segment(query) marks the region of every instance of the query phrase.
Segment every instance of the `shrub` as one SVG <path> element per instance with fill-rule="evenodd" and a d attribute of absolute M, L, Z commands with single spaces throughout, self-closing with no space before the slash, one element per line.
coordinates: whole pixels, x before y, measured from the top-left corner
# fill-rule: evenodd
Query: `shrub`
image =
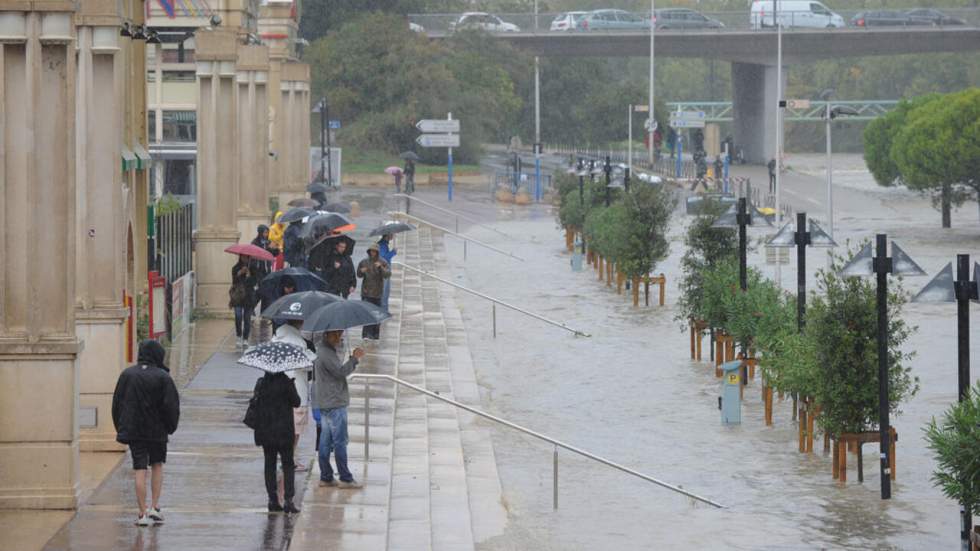
<path fill-rule="evenodd" d="M 980 515 L 980 382 L 970 390 L 968 398 L 951 406 L 945 413 L 940 423 L 933 419 L 925 429 L 927 445 L 934 453 L 938 466 L 932 477 L 934 484 L 941 489 L 945 496 L 958 502 L 973 515 Z"/>

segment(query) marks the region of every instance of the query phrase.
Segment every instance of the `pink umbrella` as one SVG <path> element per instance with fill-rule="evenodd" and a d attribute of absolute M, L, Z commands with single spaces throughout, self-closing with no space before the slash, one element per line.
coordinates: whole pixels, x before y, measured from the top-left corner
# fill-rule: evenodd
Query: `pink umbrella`
<path fill-rule="evenodd" d="M 385 169 L 385 173 L 389 174 L 390 175 L 398 175 L 403 173 L 403 171 L 400 167 L 394 166 L 390 166 Z"/>
<path fill-rule="evenodd" d="M 224 251 L 232 254 L 249 256 L 250 257 L 266 261 L 274 261 L 274 256 L 266 250 L 255 245 L 249 244 L 240 244 L 242 243 L 228 246 Z"/>

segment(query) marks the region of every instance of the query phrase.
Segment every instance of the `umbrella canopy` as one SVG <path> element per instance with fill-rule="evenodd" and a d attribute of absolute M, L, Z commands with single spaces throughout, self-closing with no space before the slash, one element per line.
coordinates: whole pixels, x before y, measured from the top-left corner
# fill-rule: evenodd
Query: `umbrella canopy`
<path fill-rule="evenodd" d="M 344 202 L 335 202 L 327 204 L 322 209 L 329 212 L 347 214 L 351 212 L 351 204 Z"/>
<path fill-rule="evenodd" d="M 395 166 L 389 166 L 383 171 L 386 173 L 390 175 L 395 175 L 402 174 L 403 170 L 399 167 Z"/>
<path fill-rule="evenodd" d="M 302 267 L 290 267 L 285 269 L 273 272 L 264 277 L 259 283 L 258 290 L 259 296 L 269 301 L 280 299 L 283 283 L 288 278 L 294 282 L 294 291 L 327 291 L 328 284 L 317 275 Z"/>
<path fill-rule="evenodd" d="M 305 198 L 298 198 L 290 201 L 286 204 L 291 207 L 296 207 L 315 208 L 320 204 L 318 202 L 312 199 L 303 197 Z"/>
<path fill-rule="evenodd" d="M 324 234 L 329 234 L 335 230 L 348 226 L 354 226 L 350 220 L 342 214 L 333 212 L 318 212 L 310 217 L 304 225 L 300 235 L 305 239 L 315 239 Z M 346 230 L 351 231 L 353 227 Z"/>
<path fill-rule="evenodd" d="M 354 327 L 377 324 L 391 316 L 381 308 L 371 303 L 359 300 L 346 300 L 326 305 L 315 311 L 303 322 L 302 331 L 312 333 L 318 333 L 328 331 L 343 330 Z"/>
<path fill-rule="evenodd" d="M 311 215 L 315 212 L 311 208 L 299 207 L 293 207 L 280 217 L 279 222 L 282 223 L 290 223 L 299 221 L 306 217 Z"/>
<path fill-rule="evenodd" d="M 276 341 L 270 341 L 248 349 L 237 362 L 241 364 L 271 373 L 276 373 L 312 367 L 315 356 L 313 352 L 288 343 Z"/>
<path fill-rule="evenodd" d="M 239 243 L 228 247 L 224 251 L 232 254 L 243 255 L 257 259 L 267 261 L 274 261 L 274 256 L 266 250 L 255 245 Z"/>
<path fill-rule="evenodd" d="M 328 191 L 328 187 L 320 182 L 312 182 L 306 187 L 306 191 L 310 193 L 325 193 Z"/>
<path fill-rule="evenodd" d="M 405 151 L 400 154 L 400 158 L 415 161 L 419 161 L 420 157 L 413 151 Z"/>
<path fill-rule="evenodd" d="M 262 312 L 262 317 L 276 321 L 303 320 L 322 307 L 332 303 L 345 300 L 340 296 L 320 291 L 304 291 L 283 296 L 274 302 Z"/>
<path fill-rule="evenodd" d="M 382 225 L 372 230 L 369 235 L 372 236 L 378 236 L 388 234 L 392 234 L 416 230 L 417 228 L 406 223 L 397 221 L 385 221 Z"/>

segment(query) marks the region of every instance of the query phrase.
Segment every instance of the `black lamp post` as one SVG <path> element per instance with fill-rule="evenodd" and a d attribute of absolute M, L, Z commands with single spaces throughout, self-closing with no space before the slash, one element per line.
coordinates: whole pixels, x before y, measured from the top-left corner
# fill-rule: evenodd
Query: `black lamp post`
<path fill-rule="evenodd" d="M 582 158 L 579 158 L 577 165 L 577 173 L 579 181 L 579 187 L 580 207 L 584 205 L 584 177 L 585 173 L 584 166 Z"/>
<path fill-rule="evenodd" d="M 767 242 L 766 247 L 797 247 L 797 308 L 798 330 L 802 332 L 805 322 L 806 286 L 806 257 L 805 250 L 807 246 L 818 247 L 833 247 L 837 245 L 830 236 L 810 218 L 808 227 L 806 212 L 797 213 L 795 230 L 791 222 L 787 223 Z"/>
<path fill-rule="evenodd" d="M 609 208 L 611 199 L 610 181 L 612 168 L 611 163 L 610 156 L 606 155 L 605 162 L 603 168 L 605 175 L 606 192 L 605 197 L 605 206 Z"/>
<path fill-rule="evenodd" d="M 880 474 L 881 478 L 881 499 L 891 499 L 891 487 L 888 382 L 889 365 L 888 350 L 888 329 L 887 302 L 888 274 L 903 275 L 926 275 L 925 271 L 915 263 L 893 240 L 892 245 L 892 257 L 887 256 L 887 234 L 876 234 L 874 257 L 870 243 L 864 246 L 859 253 L 842 268 L 840 273 L 845 276 L 863 276 L 875 274 L 877 282 L 877 344 L 879 391 Z"/>
<path fill-rule="evenodd" d="M 975 265 L 974 278 L 970 281 L 970 258 L 968 254 L 957 254 L 956 280 L 954 282 L 952 264 L 948 263 L 913 299 L 913 302 L 957 302 L 958 375 L 958 400 L 961 402 L 967 399 L 970 387 L 969 323 L 969 300 L 978 300 L 978 287 L 980 287 L 980 264 Z M 961 543 L 964 550 L 969 549 L 972 526 L 972 516 L 969 510 L 961 504 L 960 508 L 961 526 Z"/>

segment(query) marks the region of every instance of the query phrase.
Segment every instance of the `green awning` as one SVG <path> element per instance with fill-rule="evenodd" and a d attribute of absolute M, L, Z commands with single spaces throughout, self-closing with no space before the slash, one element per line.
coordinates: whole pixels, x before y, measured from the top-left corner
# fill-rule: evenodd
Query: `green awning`
<path fill-rule="evenodd" d="M 126 172 L 137 168 L 138 160 L 135 154 L 127 147 L 123 145 L 121 155 L 121 168 L 123 172 Z"/>
<path fill-rule="evenodd" d="M 137 170 L 147 170 L 150 165 L 151 157 L 149 153 L 143 148 L 141 144 L 137 143 L 134 148 L 134 150 L 137 160 Z"/>

